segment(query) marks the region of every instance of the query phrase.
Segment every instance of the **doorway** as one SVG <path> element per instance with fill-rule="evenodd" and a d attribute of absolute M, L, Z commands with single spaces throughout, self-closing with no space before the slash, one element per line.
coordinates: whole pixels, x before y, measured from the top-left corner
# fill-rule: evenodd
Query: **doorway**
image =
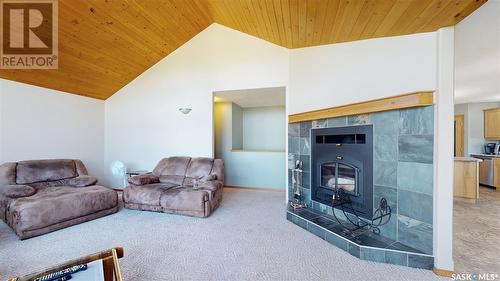
<path fill-rule="evenodd" d="M 464 155 L 464 115 L 455 115 L 454 122 L 454 127 L 455 131 L 454 136 L 454 153 L 455 157 L 463 157 Z"/>
<path fill-rule="evenodd" d="M 493 141 L 487 138 L 488 132 L 485 126 L 485 113 L 492 109 L 500 108 L 500 102 L 474 102 L 455 105 L 455 144 L 454 181 L 453 232 L 453 252 L 455 267 L 455 272 L 460 273 L 468 272 L 487 273 L 495 273 L 500 272 L 500 249 L 497 245 L 500 240 L 500 220 L 497 215 L 500 211 L 500 188 L 488 185 L 482 180 L 484 164 L 491 162 L 500 164 L 500 156 L 486 155 L 485 145 Z"/>
<path fill-rule="evenodd" d="M 286 190 L 286 127 L 285 87 L 220 91 L 214 92 L 214 154 L 216 158 L 223 159 L 225 164 L 225 181 L 227 186 L 263 189 Z"/>

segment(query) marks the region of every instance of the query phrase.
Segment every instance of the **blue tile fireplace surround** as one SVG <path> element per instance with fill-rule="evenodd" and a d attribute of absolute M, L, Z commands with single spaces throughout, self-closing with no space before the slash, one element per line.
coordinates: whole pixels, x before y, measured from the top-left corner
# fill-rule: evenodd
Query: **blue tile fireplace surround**
<path fill-rule="evenodd" d="M 297 160 L 303 161 L 302 199 L 308 208 L 294 210 L 290 207 L 287 211 L 287 220 L 318 236 L 333 245 L 340 248 L 361 259 L 420 268 L 433 269 L 433 180 L 434 106 L 412 108 L 352 116 L 341 117 L 288 124 L 288 168 L 289 176 L 288 189 L 290 201 L 294 198 L 292 180 L 292 170 Z M 340 210 L 311 199 L 311 130 L 322 128 L 352 126 L 357 125 L 373 125 L 373 209 L 378 206 L 381 198 L 385 198 L 392 211 L 389 222 L 379 228 L 379 233 L 364 229 L 351 232 L 344 229 L 334 217 L 334 213 L 341 221 L 345 217 Z"/>

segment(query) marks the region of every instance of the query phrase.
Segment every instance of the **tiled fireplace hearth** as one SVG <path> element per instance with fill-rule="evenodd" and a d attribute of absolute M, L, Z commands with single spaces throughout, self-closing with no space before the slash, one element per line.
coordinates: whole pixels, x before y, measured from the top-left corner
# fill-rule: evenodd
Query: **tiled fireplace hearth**
<path fill-rule="evenodd" d="M 289 180 L 288 184 L 289 198 L 293 200 L 292 170 L 297 159 L 303 162 L 303 200 L 308 208 L 295 210 L 288 208 L 287 219 L 319 237 L 361 259 L 429 269 L 433 267 L 432 247 L 433 239 L 433 172 L 434 106 L 426 106 L 367 114 L 293 123 L 289 123 L 288 134 Z M 392 211 L 389 222 L 379 228 L 380 234 L 366 229 L 353 232 L 346 231 L 333 216 L 334 212 L 339 219 L 345 219 L 341 211 L 333 208 L 323 200 L 317 200 L 317 196 L 311 193 L 312 180 L 311 156 L 312 136 L 317 128 L 336 128 L 371 124 L 373 141 L 373 166 L 368 169 L 372 173 L 372 183 L 367 182 L 373 193 L 373 211 L 378 207 L 381 198 L 385 198 Z"/>

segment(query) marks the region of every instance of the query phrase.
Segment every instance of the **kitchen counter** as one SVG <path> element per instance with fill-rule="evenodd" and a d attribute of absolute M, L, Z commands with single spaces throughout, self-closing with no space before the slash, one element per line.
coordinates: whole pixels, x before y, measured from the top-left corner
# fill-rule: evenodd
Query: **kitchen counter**
<path fill-rule="evenodd" d="M 482 162 L 483 160 L 478 158 L 470 157 L 455 157 L 454 159 L 455 161 L 470 162 Z"/>
<path fill-rule="evenodd" d="M 483 162 L 483 160 L 475 158 L 469 157 L 455 157 L 454 166 L 454 196 L 459 197 L 471 199 L 477 199 L 479 196 L 479 164 Z"/>

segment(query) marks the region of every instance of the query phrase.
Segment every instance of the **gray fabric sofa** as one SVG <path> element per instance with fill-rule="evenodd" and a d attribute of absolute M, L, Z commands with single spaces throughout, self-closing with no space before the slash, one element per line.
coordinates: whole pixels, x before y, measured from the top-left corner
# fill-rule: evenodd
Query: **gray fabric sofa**
<path fill-rule="evenodd" d="M 20 239 L 25 239 L 91 220 L 114 213 L 118 210 L 118 199 L 117 192 L 109 188 L 97 185 L 97 179 L 88 175 L 87 169 L 80 160 L 62 159 L 38 160 L 22 161 L 15 163 L 5 163 L 0 166 L 0 218 L 12 228 Z"/>
<path fill-rule="evenodd" d="M 130 186 L 124 189 L 123 194 L 124 204 L 126 208 L 177 214 L 200 217 L 207 217 L 217 208 L 222 198 L 224 178 L 224 165 L 222 159 L 179 157 L 169 157 L 161 160 L 150 174 L 136 176 L 129 178 Z"/>

